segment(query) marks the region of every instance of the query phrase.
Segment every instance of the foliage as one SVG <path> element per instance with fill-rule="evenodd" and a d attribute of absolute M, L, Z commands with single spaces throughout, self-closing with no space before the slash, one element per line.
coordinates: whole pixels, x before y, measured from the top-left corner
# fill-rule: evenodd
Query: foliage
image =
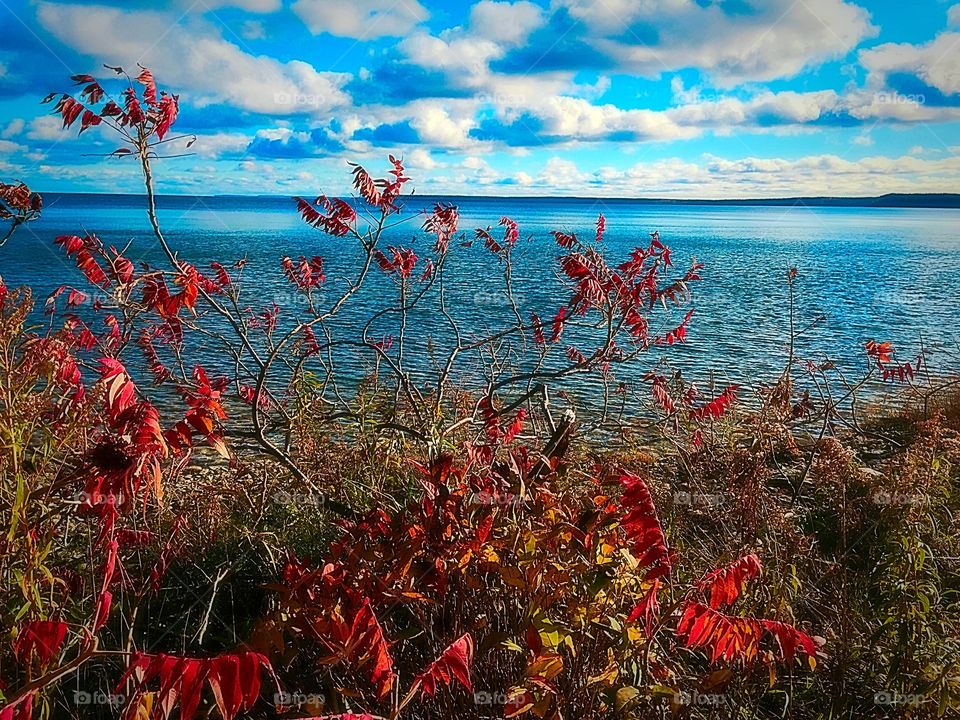
<path fill-rule="evenodd" d="M 738 384 L 702 391 L 660 367 L 650 368 L 648 415 L 627 421 L 610 409 L 618 368 L 686 340 L 695 327 L 690 302 L 702 265 L 675 271 L 670 249 L 655 232 L 619 264 L 607 258 L 603 215 L 584 241 L 566 230 L 553 232 L 562 289 L 548 309 L 526 307 L 513 270 L 523 231 L 510 217 L 464 234 L 457 207 L 439 203 L 421 216 L 430 250 L 385 244 L 384 234 L 401 221 L 409 179 L 401 159 L 391 156 L 384 179 L 352 164 L 353 198 L 295 199 L 303 222 L 356 248 L 355 274 L 335 278 L 322 256 L 279 256 L 276 272 L 303 300 L 296 310 L 240 302 L 245 282 L 263 272 L 240 259 L 197 267 L 169 246 L 155 211 L 152 168 L 178 116 L 178 102 L 142 67 L 135 78 L 115 67 L 117 81 L 74 76 L 79 92 L 48 96 L 65 126 L 103 127 L 121 137 L 113 160 L 134 159 L 143 171 L 149 220 L 167 261 L 162 267 L 134 266 L 127 251 L 86 232 L 51 239 L 76 265 L 81 289 L 64 284 L 43 303 L 49 322 L 34 327 L 32 292 L 0 285 L 0 518 L 2 720 L 66 716 L 410 718 L 482 717 L 849 717 L 903 710 L 906 716 L 948 715 L 960 698 L 958 578 L 946 565 L 959 554 L 949 523 L 957 509 L 960 415 L 935 382 L 920 386 L 924 358 L 899 363 L 889 343 L 868 342 L 864 376 L 853 383 L 820 364 L 791 358 L 778 381 L 751 394 Z M 467 328 L 448 308 L 461 247 L 476 242 L 498 265 L 491 281 L 508 311 Z M 873 380 L 901 383 L 918 399 L 897 434 L 879 419 L 865 426 L 858 398 Z M 390 303 L 348 334 L 331 322 L 374 276 L 388 284 Z M 451 347 L 433 347 L 431 369 L 416 367 L 414 312 L 428 309 L 449 326 Z M 565 378 L 589 376 L 602 387 L 602 407 L 554 412 Z M 43 204 L 24 187 L 3 185 L 3 219 L 34 218 Z M 344 348 L 370 359 L 372 372 L 351 394 L 338 386 Z M 214 368 L 189 361 L 201 340 L 230 360 Z"/>

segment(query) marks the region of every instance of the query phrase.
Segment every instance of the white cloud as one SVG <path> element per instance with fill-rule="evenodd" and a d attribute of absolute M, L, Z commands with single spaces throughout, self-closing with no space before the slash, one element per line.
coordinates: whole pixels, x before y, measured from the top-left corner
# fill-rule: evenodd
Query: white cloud
<path fill-rule="evenodd" d="M 7 155 L 22 152 L 28 149 L 24 146 L 8 140 L 0 140 L 0 154 Z"/>
<path fill-rule="evenodd" d="M 450 27 L 436 36 L 424 31 L 413 32 L 396 46 L 406 61 L 427 69 L 443 73 L 450 85 L 477 93 L 482 100 L 496 104 L 532 97 L 542 97 L 575 90 L 588 94 L 596 90 L 594 86 L 575 86 L 572 72 L 549 72 L 526 75 L 493 73 L 490 69 L 490 63 L 503 57 L 513 46 L 521 45 L 530 33 L 545 22 L 542 12 L 537 6 L 523 0 L 513 3 L 483 0 L 473 6 L 467 27 Z M 596 85 L 605 87 L 609 78 L 599 78 Z"/>
<path fill-rule="evenodd" d="M 706 156 L 699 162 L 671 158 L 637 164 L 626 169 L 601 167 L 588 171 L 568 160 L 555 157 L 550 159 L 530 184 L 524 185 L 517 190 L 534 195 L 550 193 L 612 197 L 651 197 L 699 199 L 723 199 L 828 195 L 845 196 L 871 196 L 894 192 L 954 192 L 960 167 L 960 157 L 931 160 L 908 156 L 896 158 L 877 156 L 850 161 L 833 155 L 818 155 L 793 159 L 752 157 L 733 159 Z M 500 175 L 492 178 L 481 178 L 478 182 L 489 186 L 491 194 L 497 193 Z"/>
<path fill-rule="evenodd" d="M 458 72 L 465 76 L 486 74 L 487 62 L 503 54 L 498 44 L 490 40 L 461 33 L 449 33 L 442 37 L 437 37 L 424 32 L 417 32 L 405 38 L 397 47 L 408 60 L 422 67 L 454 73 Z"/>
<path fill-rule="evenodd" d="M 62 128 L 62 123 L 59 118 L 51 116 L 40 116 L 31 120 L 27 134 L 27 138 L 34 140 L 45 141 L 55 141 L 63 139 L 66 135 L 67 131 Z"/>
<path fill-rule="evenodd" d="M 523 0 L 516 2 L 496 2 L 492 0 L 482 0 L 472 7 L 470 15 L 470 29 L 478 36 L 499 43 L 512 45 L 524 40 L 530 33 L 544 23 L 543 13 L 539 7 L 530 2 Z"/>
<path fill-rule="evenodd" d="M 696 131 L 680 127 L 666 113 L 647 110 L 625 110 L 611 104 L 595 105 L 581 98 L 558 96 L 549 99 L 542 105 L 532 111 L 543 123 L 543 129 L 537 133 L 544 136 L 559 136 L 575 140 L 601 139 L 619 133 L 636 140 L 665 140 L 695 136 Z"/>
<path fill-rule="evenodd" d="M 422 170 L 430 170 L 443 166 L 435 160 L 429 152 L 419 147 L 404 155 L 404 161 L 407 167 L 411 169 Z"/>
<path fill-rule="evenodd" d="M 418 133 L 421 140 L 425 145 L 446 148 L 464 148 L 476 144 L 468 135 L 474 124 L 472 113 L 459 113 L 446 102 L 429 100 L 412 103 L 408 108 L 410 115 L 409 123 Z"/>
<path fill-rule="evenodd" d="M 258 40 L 265 39 L 267 36 L 264 25 L 261 21 L 251 20 L 245 20 L 240 27 L 240 33 L 243 38 L 247 40 Z"/>
<path fill-rule="evenodd" d="M 134 67 L 138 62 L 152 69 L 159 83 L 192 92 L 194 105 L 210 102 L 226 102 L 242 109 L 271 114 L 320 114 L 350 101 L 341 88 L 349 77 L 342 74 L 317 72 L 312 65 L 299 61 L 282 62 L 265 56 L 253 56 L 222 38 L 216 28 L 202 20 L 151 11 L 127 11 L 105 6 L 62 6 L 44 2 L 38 6 L 38 18 L 43 26 L 65 44 L 102 62 Z M 106 37 L 112 38 L 108 44 L 102 40 Z"/>
<path fill-rule="evenodd" d="M 297 0 L 291 7 L 315 36 L 324 32 L 339 36 L 366 40 L 386 36 L 403 36 L 429 17 L 429 12 L 416 0 Z"/>
<path fill-rule="evenodd" d="M 180 0 L 182 5 L 186 5 L 191 9 L 203 12 L 224 7 L 234 7 L 245 10 L 249 12 L 262 13 L 269 13 L 280 9 L 282 4 L 280 0 L 204 0 L 199 4 L 194 0 Z"/>
<path fill-rule="evenodd" d="M 669 116 L 681 125 L 722 127 L 741 126 L 757 126 L 763 122 L 770 124 L 799 124 L 815 121 L 825 113 L 838 109 L 840 98 L 833 90 L 804 93 L 789 91 L 777 93 L 763 91 L 746 100 L 730 97 L 706 101 L 698 100 L 667 111 Z"/>
<path fill-rule="evenodd" d="M 579 170 L 575 162 L 558 157 L 550 157 L 537 177 L 541 184 L 548 185 L 561 189 L 574 190 L 583 186 L 590 178 L 590 174 Z"/>
<path fill-rule="evenodd" d="M 921 45 L 914 45 L 906 43 L 886 43 L 876 47 L 861 51 L 859 55 L 861 63 L 873 75 L 878 76 L 877 84 L 882 83 L 888 74 L 902 72 L 914 74 L 927 84 L 946 94 L 960 93 L 960 32 L 944 32 L 928 43 Z"/>
<path fill-rule="evenodd" d="M 226 155 L 232 155 L 243 153 L 251 142 L 251 137 L 242 133 L 213 133 L 205 135 L 199 135 L 189 150 L 204 158 L 217 158 Z"/>
<path fill-rule="evenodd" d="M 875 33 L 866 10 L 846 0 L 772 0 L 752 4 L 754 11 L 746 14 L 730 14 L 717 4 L 703 5 L 685 0 L 669 0 L 662 2 L 638 2 L 634 0 L 558 0 L 557 5 L 564 7 L 593 37 L 593 45 L 618 61 L 621 70 L 648 76 L 659 76 L 662 72 L 691 67 L 701 68 L 720 86 L 731 86 L 753 80 L 768 80 L 795 75 L 806 67 L 845 55 L 863 39 Z"/>
<path fill-rule="evenodd" d="M 442 192 L 499 195 L 507 185 L 514 195 L 539 195 L 705 199 L 734 199 L 835 195 L 840 196 L 872 196 L 898 192 L 954 192 L 960 167 L 960 157 L 929 159 L 907 155 L 900 157 L 873 156 L 851 161 L 834 155 L 815 155 L 794 159 L 749 157 L 732 159 L 706 155 L 697 161 L 668 158 L 639 163 L 626 168 L 606 166 L 590 168 L 559 156 L 551 157 L 537 170 L 519 172 L 499 171 L 482 158 L 475 156 L 466 157 L 449 177 L 417 177 L 417 183 L 422 192 Z"/>
<path fill-rule="evenodd" d="M 7 75 L 7 68 L 5 64 L 1 62 L 0 63 L 0 78 L 1 78 Z"/>
<path fill-rule="evenodd" d="M 453 177 L 453 181 L 463 186 L 470 186 L 488 184 L 492 183 L 498 180 L 500 176 L 498 172 L 491 167 L 487 161 L 479 157 L 473 156 L 468 156 L 456 167 Z"/>
<path fill-rule="evenodd" d="M 960 27 L 960 4 L 955 4 L 948 9 L 947 13 L 948 25 L 955 27 Z"/>
<path fill-rule="evenodd" d="M 0 133 L 0 137 L 8 139 L 21 133 L 25 126 L 25 121 L 21 118 L 15 118 L 10 121 L 4 129 Z"/>

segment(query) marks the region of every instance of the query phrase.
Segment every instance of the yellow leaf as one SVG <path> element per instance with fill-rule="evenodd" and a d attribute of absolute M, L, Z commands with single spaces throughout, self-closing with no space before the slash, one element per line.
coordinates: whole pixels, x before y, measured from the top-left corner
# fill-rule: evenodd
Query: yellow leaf
<path fill-rule="evenodd" d="M 554 653 L 547 653 L 540 656 L 526 668 L 526 677 L 538 677 L 548 681 L 560 674 L 563 670 L 563 661 L 562 657 Z"/>
<path fill-rule="evenodd" d="M 627 706 L 631 704 L 640 694 L 639 690 L 636 687 L 630 686 L 618 688 L 615 698 L 615 709 L 617 713 L 623 712 Z"/>

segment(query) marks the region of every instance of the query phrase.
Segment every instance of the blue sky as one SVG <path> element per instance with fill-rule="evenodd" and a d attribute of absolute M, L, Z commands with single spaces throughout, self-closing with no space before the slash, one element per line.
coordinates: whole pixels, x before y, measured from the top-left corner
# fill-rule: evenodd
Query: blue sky
<path fill-rule="evenodd" d="M 960 191 L 960 4 L 935 0 L 616 0 L 470 1 L 386 0 L 102 0 L 96 3 L 0 1 L 0 180 L 21 179 L 39 190 L 139 191 L 133 164 L 89 157 L 117 145 L 104 129 L 69 134 L 39 101 L 48 91 L 70 89 L 69 74 L 101 72 L 102 64 L 151 67 L 160 86 L 181 95 L 180 131 L 197 135 L 189 156 L 164 160 L 158 174 L 162 192 L 291 194 L 344 191 L 348 158 L 379 169 L 387 152 L 403 156 L 420 193 L 677 197 L 746 197 Z"/>

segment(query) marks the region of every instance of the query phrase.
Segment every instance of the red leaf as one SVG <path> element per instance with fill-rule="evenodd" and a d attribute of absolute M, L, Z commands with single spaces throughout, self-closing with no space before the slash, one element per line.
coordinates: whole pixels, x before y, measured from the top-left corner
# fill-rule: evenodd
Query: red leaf
<path fill-rule="evenodd" d="M 119 361 L 111 358 L 101 358 L 99 362 L 101 379 L 106 385 L 106 401 L 108 414 L 115 418 L 132 406 L 135 401 L 136 389 L 125 368 Z"/>
<path fill-rule="evenodd" d="M 157 101 L 157 88 L 152 74 L 149 69 L 141 67 L 141 71 L 136 80 L 144 86 L 143 98 L 150 105 L 155 105 Z"/>
<path fill-rule="evenodd" d="M 654 623 L 659 609 L 658 594 L 661 582 L 659 578 L 655 578 L 628 617 L 628 622 L 634 622 L 639 619 L 643 619 L 643 624 L 644 630 L 648 638 L 652 637 Z"/>
<path fill-rule="evenodd" d="M 445 649 L 439 658 L 432 663 L 419 675 L 414 680 L 414 684 L 420 684 L 422 689 L 422 695 L 434 696 L 438 687 L 442 685 L 448 686 L 455 680 L 465 687 L 468 692 L 472 692 L 472 686 L 470 678 L 470 668 L 473 662 L 474 644 L 471 634 L 466 633 Z"/>
<path fill-rule="evenodd" d="M 68 627 L 65 622 L 44 620 L 27 622 L 20 630 L 14 645 L 14 654 L 21 663 L 28 665 L 32 657 L 36 657 L 42 667 L 47 665 L 60 650 L 67 635 Z"/>
<path fill-rule="evenodd" d="M 567 310 L 566 306 L 561 306 L 554 317 L 552 323 L 551 342 L 557 342 L 561 338 L 565 325 L 565 321 L 567 317 Z"/>
<path fill-rule="evenodd" d="M 112 604 L 112 593 L 104 589 L 98 596 L 95 608 L 92 630 L 94 634 L 100 630 L 106 622 L 108 618 Z"/>
<path fill-rule="evenodd" d="M 697 590 L 709 593 L 710 607 L 716 609 L 732 605 L 740 595 L 746 582 L 759 576 L 761 572 L 761 567 L 758 557 L 754 554 L 749 554 L 729 565 L 706 574 L 697 584 Z"/>
<path fill-rule="evenodd" d="M 102 120 L 100 116 L 93 112 L 85 109 L 82 116 L 81 122 L 80 133 L 86 130 L 87 128 L 96 126 L 101 124 Z"/>
<path fill-rule="evenodd" d="M 890 342 L 886 342 L 878 343 L 870 339 L 865 345 L 868 356 L 875 359 L 878 365 L 882 365 L 891 362 L 894 349 Z"/>
<path fill-rule="evenodd" d="M 718 396 L 702 406 L 691 410 L 690 413 L 691 418 L 699 420 L 706 419 L 717 419 L 723 416 L 733 404 L 736 399 L 736 394 L 739 389 L 739 385 L 731 385 L 725 389 Z"/>
<path fill-rule="evenodd" d="M 339 199 L 329 199 L 325 196 L 320 196 L 312 203 L 299 197 L 296 198 L 298 211 L 305 222 L 313 227 L 318 228 L 335 237 L 341 237 L 348 234 L 356 220 L 356 213 L 352 207 L 344 201 Z M 320 204 L 325 212 L 321 213 L 315 206 Z"/>
<path fill-rule="evenodd" d="M 450 240 L 456 234 L 459 220 L 458 208 L 453 205 L 446 205 L 442 203 L 436 204 L 432 213 L 423 224 L 424 230 L 437 236 L 435 251 L 441 254 L 446 252 Z"/>
<path fill-rule="evenodd" d="M 137 678 L 137 693 L 130 701 L 134 703 L 145 688 L 155 680 L 160 680 L 156 696 L 156 706 L 166 718 L 175 706 L 179 701 L 181 720 L 190 720 L 196 715 L 204 683 L 209 685 L 218 709 L 224 720 L 232 720 L 240 711 L 249 712 L 260 696 L 262 669 L 273 675 L 273 671 L 266 657 L 256 652 L 245 651 L 208 658 L 190 658 L 164 654 L 150 655 L 134 652 L 126 672 L 118 685 L 118 692 L 130 678 Z"/>
<path fill-rule="evenodd" d="M 155 111 L 151 112 L 151 118 L 154 122 L 154 129 L 159 140 L 162 141 L 169 130 L 176 120 L 178 115 L 178 95 L 170 95 L 163 93 Z"/>
<path fill-rule="evenodd" d="M 534 339 L 536 346 L 544 346 L 546 343 L 543 324 L 539 316 L 535 313 L 531 313 L 531 322 L 533 327 Z"/>
<path fill-rule="evenodd" d="M 389 648 L 381 627 L 371 607 L 369 599 L 365 599 L 354 620 L 351 630 L 351 646 L 356 648 L 358 661 L 371 663 L 370 676 L 380 698 L 384 698 L 391 690 L 395 677 L 392 658 L 389 652 Z"/>
<path fill-rule="evenodd" d="M 712 664 L 722 660 L 729 663 L 749 665 L 755 661 L 761 649 L 761 640 L 766 636 L 773 636 L 780 650 L 779 659 L 784 662 L 792 662 L 798 648 L 810 657 L 816 654 L 816 643 L 812 637 L 787 624 L 770 620 L 726 615 L 700 603 L 688 601 L 676 629 L 677 636 L 682 639 L 688 648 L 702 648 L 710 652 Z"/>
<path fill-rule="evenodd" d="M 128 87 L 124 92 L 125 99 L 124 103 L 125 113 L 121 116 L 120 121 L 122 125 L 140 125 L 146 121 L 146 117 L 143 111 L 135 91 L 132 87 Z"/>
<path fill-rule="evenodd" d="M 632 546 L 631 550 L 638 561 L 639 567 L 646 569 L 645 579 L 650 580 L 669 575 L 672 569 L 672 562 L 665 538 L 650 491 L 642 479 L 629 473 L 623 473 L 619 479 L 624 489 L 620 503 L 626 511 L 621 520 L 621 524 Z"/>

